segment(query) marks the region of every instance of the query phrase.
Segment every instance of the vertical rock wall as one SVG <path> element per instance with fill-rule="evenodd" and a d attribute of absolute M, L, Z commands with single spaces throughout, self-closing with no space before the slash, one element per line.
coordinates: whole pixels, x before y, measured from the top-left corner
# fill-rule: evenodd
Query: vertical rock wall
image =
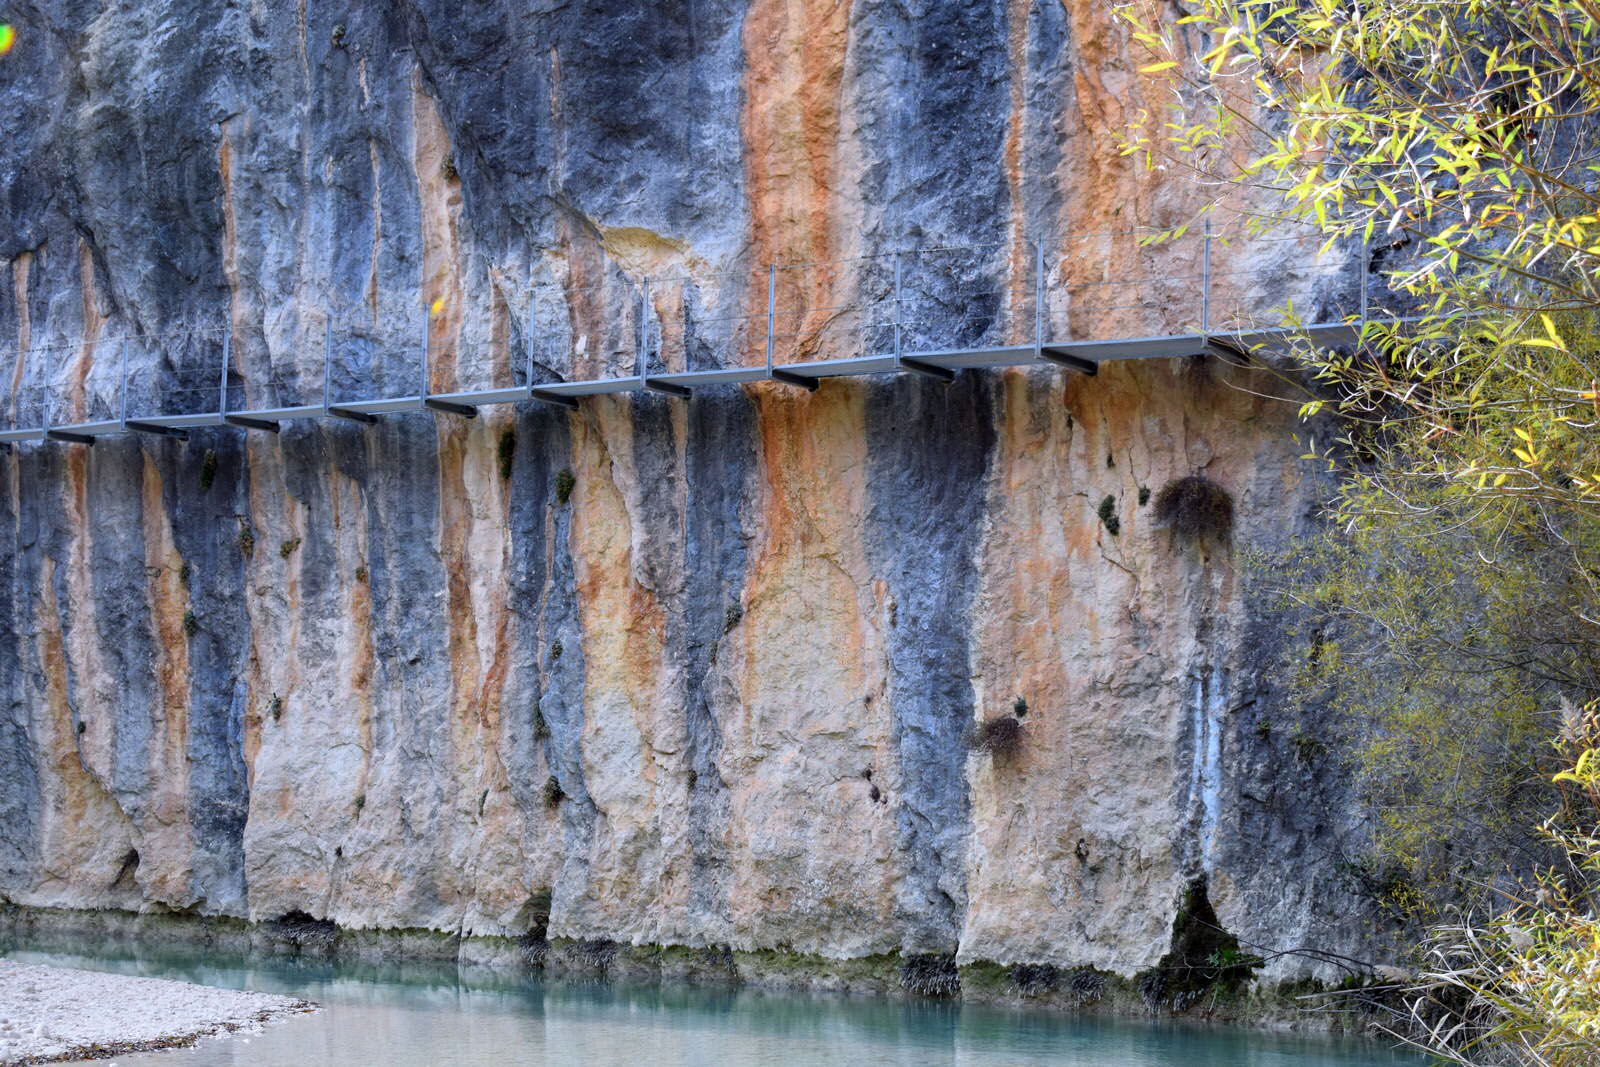
<path fill-rule="evenodd" d="M 687 404 L 648 394 L 587 399 L 580 410 L 486 408 L 471 422 L 415 412 L 361 424 L 288 422 L 280 435 L 199 429 L 186 442 L 136 437 L 17 447 L 0 459 L 0 893 L 17 904 L 190 910 L 264 919 L 299 910 L 347 925 L 518 935 L 550 901 L 551 936 L 860 955 L 897 950 L 1139 971 L 1164 955 L 1183 888 L 1205 877 L 1221 921 L 1248 943 L 1360 946 L 1359 908 L 1334 873 L 1342 835 L 1358 820 L 1327 769 L 1301 763 L 1257 721 L 1274 714 L 1272 621 L 1241 572 L 1240 549 L 1273 546 L 1307 523 L 1314 491 L 1294 459 L 1292 408 L 1261 397 L 1271 379 L 1243 369 L 1166 361 L 1108 366 L 1092 380 L 1048 371 L 970 372 L 948 387 L 916 377 L 830 380 L 812 395 L 771 383 L 703 389 Z M 765 286 L 718 282 L 714 274 L 913 247 L 1043 238 L 1075 284 L 1153 268 L 1140 308 L 1102 315 L 1099 329 L 1156 334 L 1192 317 L 1191 252 L 1154 261 L 1128 241 L 1070 245 L 1060 235 L 1182 221 L 1206 194 L 1183 175 L 1145 172 L 1114 150 L 1120 132 L 1157 98 L 1105 5 L 1079 0 L 934 5 L 708 0 L 686 5 L 342 2 L 238 8 L 163 0 L 116 9 L 48 2 L 23 8 L 1 95 L 17 122 L 0 156 L 9 298 L 0 301 L 0 337 L 16 359 L 0 402 L 9 418 L 90 419 L 110 403 L 126 337 L 136 406 L 165 397 L 203 411 L 219 381 L 224 332 L 230 403 L 271 406 L 318 393 L 329 316 L 337 333 L 331 390 L 415 391 L 425 342 L 432 390 L 509 383 L 529 348 L 583 334 L 551 376 L 615 372 L 642 278 L 689 277 L 703 313 L 765 315 Z M 1140 492 L 1198 470 L 1231 489 L 1239 512 L 1233 544 L 1189 545 L 1156 526 Z M 1011 250 L 947 293 L 927 331 L 960 334 L 974 309 L 994 319 L 1032 275 L 1028 252 Z M 1254 287 L 1326 304 L 1327 287 L 1287 253 L 1235 247 Z M 1023 750 L 1003 761 L 967 752 L 966 731 L 1022 697 L 1028 706 Z M 530 305 L 530 285 L 592 286 L 574 312 Z M 1096 513 L 1108 496 L 1121 527 L 1114 536 Z M 828 281 L 784 281 L 820 301 Z"/>

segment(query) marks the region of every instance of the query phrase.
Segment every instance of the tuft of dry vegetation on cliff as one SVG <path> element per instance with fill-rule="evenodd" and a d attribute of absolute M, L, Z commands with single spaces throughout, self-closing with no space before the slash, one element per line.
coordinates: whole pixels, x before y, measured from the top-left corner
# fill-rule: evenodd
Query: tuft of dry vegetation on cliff
<path fill-rule="evenodd" d="M 1023 738 L 1023 725 L 1013 713 L 987 719 L 975 728 L 969 738 L 969 747 L 975 751 L 987 753 L 999 758 L 1010 757 L 1020 750 Z"/>
<path fill-rule="evenodd" d="M 900 984 L 907 991 L 921 996 L 934 997 L 951 997 L 959 994 L 961 986 L 959 970 L 953 956 L 931 955 L 914 955 L 906 958 L 901 965 Z"/>
<path fill-rule="evenodd" d="M 1209 538 L 1224 540 L 1231 534 L 1234 515 L 1233 499 L 1226 489 L 1202 475 L 1194 474 L 1170 482 L 1155 495 L 1155 509 L 1157 520 L 1182 536 L 1193 539 Z"/>

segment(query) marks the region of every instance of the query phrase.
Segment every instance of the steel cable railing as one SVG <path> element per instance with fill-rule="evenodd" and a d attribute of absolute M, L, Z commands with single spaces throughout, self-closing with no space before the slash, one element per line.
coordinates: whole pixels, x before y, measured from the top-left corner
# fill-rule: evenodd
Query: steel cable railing
<path fill-rule="evenodd" d="M 269 336 L 261 325 L 239 333 L 223 326 L 191 327 L 152 338 L 100 338 L 92 344 L 35 344 L 22 354 L 21 382 L 4 414 L 12 434 L 82 425 L 257 413 L 322 414 L 336 408 L 456 396 L 493 402 L 530 389 L 576 395 L 701 380 L 743 380 L 786 373 L 868 373 L 976 354 L 1021 364 L 1049 345 L 1182 334 L 1201 338 L 1269 327 L 1274 310 L 1302 302 L 1308 321 L 1335 323 L 1367 315 L 1367 284 L 1361 258 L 1349 247 L 1324 249 L 1315 233 L 1250 234 L 1242 225 L 1208 225 L 1181 232 L 1138 229 L 1066 234 L 1046 242 L 943 243 L 837 259 L 637 277 L 615 264 L 577 266 L 563 259 L 569 276 L 529 287 L 524 305 L 469 324 L 429 306 L 405 329 L 415 341 L 398 343 L 376 313 L 359 318 L 309 308 Z M 1289 257 L 1274 246 L 1300 245 Z"/>

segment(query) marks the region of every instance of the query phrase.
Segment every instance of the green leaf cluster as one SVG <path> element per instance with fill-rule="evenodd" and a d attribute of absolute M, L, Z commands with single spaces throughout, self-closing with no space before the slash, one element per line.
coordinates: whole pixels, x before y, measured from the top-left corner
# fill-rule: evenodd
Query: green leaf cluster
<path fill-rule="evenodd" d="M 1600 759 L 1572 755 L 1594 750 L 1593 709 L 1600 705 L 1600 124 L 1600 4 L 1592 0 L 1200 0 L 1184 7 L 1142 0 L 1121 7 L 1147 57 L 1142 72 L 1171 86 L 1171 112 L 1137 117 L 1123 150 L 1218 182 L 1218 205 L 1260 204 L 1250 228 L 1300 227 L 1373 271 L 1358 345 L 1336 352 L 1303 343 L 1286 385 L 1297 390 L 1312 459 L 1325 463 L 1341 482 L 1324 537 L 1302 544 L 1286 559 L 1259 561 L 1305 627 L 1291 675 L 1300 701 L 1333 710 L 1372 817 L 1372 854 L 1350 862 L 1393 908 L 1432 922 L 1431 969 L 1410 992 L 1414 1040 L 1452 1063 L 1591 1064 L 1600 1041 L 1600 831 Z"/>

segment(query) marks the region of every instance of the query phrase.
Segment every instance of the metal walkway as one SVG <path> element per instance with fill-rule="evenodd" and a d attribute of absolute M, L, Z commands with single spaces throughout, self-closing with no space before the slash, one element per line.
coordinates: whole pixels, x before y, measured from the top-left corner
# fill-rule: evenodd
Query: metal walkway
<path fill-rule="evenodd" d="M 967 369 L 1049 365 L 1093 375 L 1103 362 L 1220 353 L 1235 357 L 1300 336 L 1331 347 L 1354 342 L 1367 315 L 1364 264 L 1350 255 L 1317 255 L 1312 237 L 1229 239 L 1205 226 L 1186 256 L 1182 240 L 1152 245 L 1142 230 L 1069 235 L 1044 245 L 1011 243 L 923 248 L 825 263 L 772 264 L 762 269 L 641 280 L 610 262 L 586 285 L 566 280 L 531 286 L 521 328 L 526 347 L 525 366 L 466 364 L 432 337 L 435 308 L 424 310 L 420 345 L 403 346 L 353 327 L 336 336 L 336 316 L 323 312 L 321 359 L 268 360 L 253 379 L 234 363 L 233 330 L 191 331 L 143 352 L 130 370 L 131 339 L 122 340 L 115 379 L 96 358 L 67 418 L 48 363 L 32 395 L 13 398 L 11 425 L 0 429 L 0 443 L 58 441 L 90 445 L 103 436 L 133 432 L 183 438 L 191 428 L 221 426 L 277 432 L 283 422 L 331 417 L 371 424 L 383 415 L 428 410 L 470 418 L 484 405 L 538 402 L 576 409 L 581 397 L 643 391 L 687 399 L 700 388 L 766 380 L 812 390 L 829 377 L 913 373 L 948 382 Z M 1325 310 L 1337 298 L 1356 305 L 1333 321 L 1262 326 L 1261 310 L 1311 293 Z M 1274 240 L 1296 241 L 1308 249 L 1304 265 L 1286 272 L 1281 257 L 1253 270 L 1250 260 Z M 1176 321 L 1187 328 L 1135 337 L 1131 325 Z M 412 380 L 409 389 L 383 389 L 395 377 Z M 1221 251 L 1236 269 L 1213 270 Z M 368 379 L 352 378 L 352 365 L 370 367 Z M 1132 269 L 1132 274 L 1108 274 L 1115 264 Z"/>

